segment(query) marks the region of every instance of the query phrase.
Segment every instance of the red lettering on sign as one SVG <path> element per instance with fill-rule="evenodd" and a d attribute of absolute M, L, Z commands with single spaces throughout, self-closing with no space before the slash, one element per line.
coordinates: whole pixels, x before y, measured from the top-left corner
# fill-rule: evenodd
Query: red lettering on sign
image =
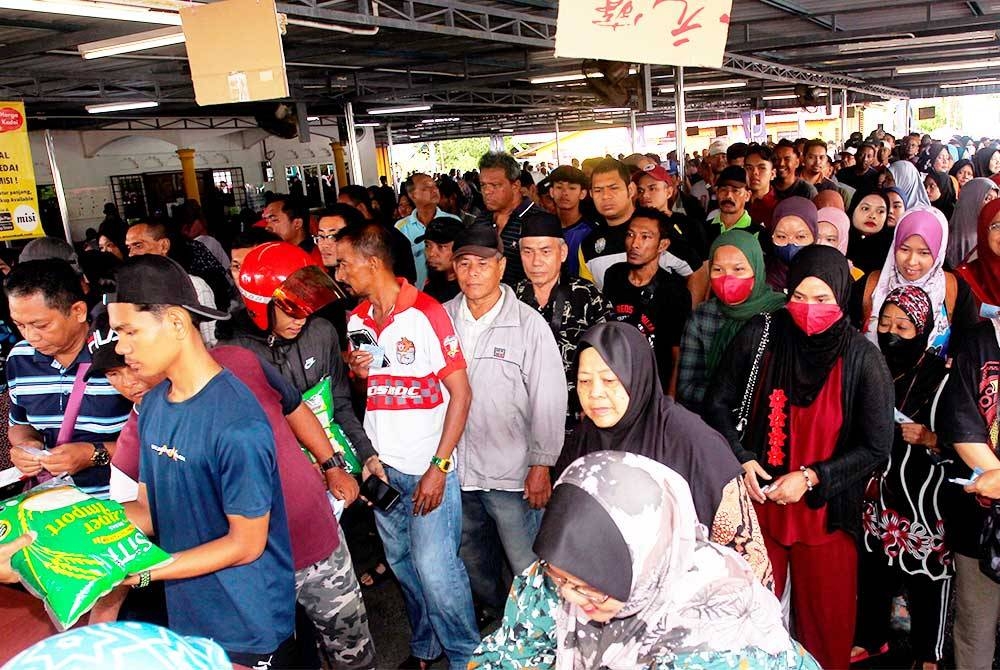
<path fill-rule="evenodd" d="M 21 113 L 16 109 L 9 107 L 0 108 L 0 133 L 12 131 L 20 129 L 24 123 L 24 119 Z"/>

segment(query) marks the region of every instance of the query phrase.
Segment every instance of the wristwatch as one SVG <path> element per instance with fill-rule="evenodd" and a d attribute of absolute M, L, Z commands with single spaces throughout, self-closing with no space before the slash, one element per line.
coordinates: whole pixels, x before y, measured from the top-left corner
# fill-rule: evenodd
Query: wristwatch
<path fill-rule="evenodd" d="M 96 442 L 91 444 L 94 448 L 94 452 L 91 458 L 91 462 L 93 466 L 105 466 L 109 464 L 111 460 L 111 456 L 103 444 Z"/>
<path fill-rule="evenodd" d="M 439 469 L 443 473 L 447 474 L 454 470 L 454 462 L 449 458 L 441 458 L 434 455 L 431 459 L 431 464 Z"/>
<path fill-rule="evenodd" d="M 335 451 L 332 456 L 322 463 L 320 465 L 320 469 L 324 474 L 329 471 L 336 468 L 345 469 L 346 471 L 347 464 L 343 455 Z"/>

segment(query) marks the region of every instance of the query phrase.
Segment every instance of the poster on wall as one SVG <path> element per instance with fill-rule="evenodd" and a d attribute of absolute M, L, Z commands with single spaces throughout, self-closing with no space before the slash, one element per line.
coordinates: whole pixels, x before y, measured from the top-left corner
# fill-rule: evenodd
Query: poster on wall
<path fill-rule="evenodd" d="M 26 125 L 24 106 L 22 102 L 0 101 L 0 241 L 21 239 L 44 236 L 39 213 L 36 185 Z"/>
<path fill-rule="evenodd" d="M 555 50 L 556 57 L 589 58 L 636 63 L 721 68 L 729 28 L 732 0 L 565 0 L 559 3 Z"/>

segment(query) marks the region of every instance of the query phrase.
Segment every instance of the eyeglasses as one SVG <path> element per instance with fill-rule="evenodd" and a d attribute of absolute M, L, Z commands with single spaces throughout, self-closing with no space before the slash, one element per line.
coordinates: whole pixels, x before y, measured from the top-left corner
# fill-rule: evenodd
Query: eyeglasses
<path fill-rule="evenodd" d="M 585 586 L 573 584 L 567 579 L 554 573 L 550 564 L 545 561 L 540 561 L 540 565 L 548 578 L 552 580 L 559 589 L 565 588 L 579 595 L 595 605 L 601 605 L 607 602 L 610 598 L 610 596 Z"/>
<path fill-rule="evenodd" d="M 1000 222 L 995 222 L 997 223 L 992 223 L 987 229 L 990 234 L 1000 231 Z"/>
<path fill-rule="evenodd" d="M 338 233 L 333 233 L 329 234 L 319 234 L 313 235 L 313 241 L 318 244 L 322 241 L 334 241 Z"/>

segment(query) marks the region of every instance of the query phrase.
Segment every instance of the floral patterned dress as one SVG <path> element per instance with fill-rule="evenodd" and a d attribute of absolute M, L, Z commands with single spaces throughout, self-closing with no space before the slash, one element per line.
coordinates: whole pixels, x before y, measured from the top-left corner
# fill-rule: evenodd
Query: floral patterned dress
<path fill-rule="evenodd" d="M 547 670 L 555 667 L 557 648 L 555 611 L 562 606 L 562 601 L 555 586 L 536 563 L 514 580 L 500 628 L 485 638 L 474 654 L 468 666 L 470 670 Z M 663 652 L 650 667 L 656 670 L 680 668 L 691 670 L 721 670 L 726 669 L 753 670 L 820 670 L 820 666 L 799 644 L 792 642 L 794 647 L 783 653 L 769 654 L 755 647 L 723 652 L 709 649 L 679 653 Z M 684 631 L 677 631 L 682 638 Z"/>

